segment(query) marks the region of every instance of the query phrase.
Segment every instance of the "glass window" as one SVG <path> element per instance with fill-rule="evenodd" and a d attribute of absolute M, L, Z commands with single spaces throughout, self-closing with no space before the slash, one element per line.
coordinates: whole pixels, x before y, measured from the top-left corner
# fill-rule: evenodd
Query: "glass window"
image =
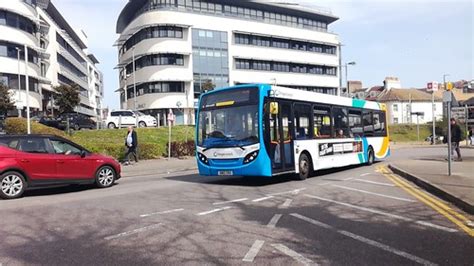
<path fill-rule="evenodd" d="M 311 110 L 311 106 L 306 104 L 296 104 L 294 110 L 294 122 L 296 130 L 296 139 L 308 139 L 310 136 L 310 124 Z"/>
<path fill-rule="evenodd" d="M 359 110 L 349 110 L 349 124 L 350 132 L 351 136 L 355 137 L 356 136 L 363 136 L 363 127 L 362 122 L 361 111 Z"/>
<path fill-rule="evenodd" d="M 27 138 L 23 139 L 20 139 L 19 150 L 24 152 L 31 153 L 47 153 L 47 151 L 44 139 L 38 138 L 31 138 L 25 139 Z"/>
<path fill-rule="evenodd" d="M 374 132 L 373 120 L 372 115 L 372 111 L 369 111 L 367 110 L 363 112 L 363 118 L 364 134 L 367 136 L 373 136 Z"/>
<path fill-rule="evenodd" d="M 79 155 L 81 154 L 81 150 L 79 148 L 72 145 L 68 143 L 61 140 L 51 140 L 51 143 L 56 154 L 71 155 Z"/>
<path fill-rule="evenodd" d="M 373 118 L 374 130 L 376 135 L 381 136 L 386 136 L 386 117 L 385 112 L 379 111 L 375 112 L 374 111 Z"/>
<path fill-rule="evenodd" d="M 348 110 L 345 108 L 336 107 L 334 108 L 332 114 L 333 112 L 334 127 L 336 138 L 347 138 L 352 137 L 349 131 L 348 122 Z"/>
<path fill-rule="evenodd" d="M 329 107 L 321 106 L 314 106 L 313 111 L 313 122 L 314 138 L 318 139 L 323 138 L 331 138 L 331 118 L 330 113 L 331 115 L 330 109 Z"/>

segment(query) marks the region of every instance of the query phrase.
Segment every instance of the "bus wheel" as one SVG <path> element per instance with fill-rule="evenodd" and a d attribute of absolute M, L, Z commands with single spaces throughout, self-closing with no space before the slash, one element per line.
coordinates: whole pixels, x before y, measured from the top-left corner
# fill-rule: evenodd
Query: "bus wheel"
<path fill-rule="evenodd" d="M 312 168 L 311 163 L 308 157 L 305 153 L 304 153 L 300 155 L 299 160 L 299 177 L 298 175 L 299 180 L 304 180 L 311 176 Z"/>
<path fill-rule="evenodd" d="M 371 146 L 368 151 L 368 158 L 367 165 L 371 165 L 373 164 L 375 160 L 373 148 Z"/>

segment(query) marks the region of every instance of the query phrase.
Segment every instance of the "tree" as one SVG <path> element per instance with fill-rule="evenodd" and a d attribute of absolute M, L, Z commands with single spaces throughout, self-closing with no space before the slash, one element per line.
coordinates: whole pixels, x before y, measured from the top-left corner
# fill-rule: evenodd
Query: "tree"
<path fill-rule="evenodd" d="M 0 115 L 7 115 L 8 111 L 12 110 L 16 107 L 15 106 L 11 99 L 11 93 L 9 87 L 0 82 Z"/>
<path fill-rule="evenodd" d="M 205 81 L 202 85 L 202 90 L 205 91 L 209 91 L 213 90 L 216 86 L 212 81 L 212 80 L 209 79 Z"/>
<path fill-rule="evenodd" d="M 76 85 L 61 85 L 53 88 L 56 93 L 55 97 L 54 95 L 55 103 L 58 105 L 60 114 L 61 113 L 68 113 L 73 112 L 75 108 L 79 105 L 80 101 L 79 94 L 79 87 Z"/>

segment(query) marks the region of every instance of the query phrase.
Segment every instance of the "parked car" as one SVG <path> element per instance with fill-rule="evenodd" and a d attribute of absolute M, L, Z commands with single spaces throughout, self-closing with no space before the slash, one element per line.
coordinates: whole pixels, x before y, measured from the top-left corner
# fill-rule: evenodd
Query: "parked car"
<path fill-rule="evenodd" d="M 118 126 L 124 127 L 129 126 L 148 127 L 157 127 L 157 120 L 153 116 L 147 115 L 143 113 L 138 111 L 126 110 L 117 110 L 109 113 L 106 122 L 107 127 L 111 129 L 120 127 Z"/>
<path fill-rule="evenodd" d="M 4 130 L 5 117 L 2 115 L 0 115 L 0 134 L 4 134 L 5 132 L 4 133 L 5 128 Z"/>
<path fill-rule="evenodd" d="M 25 190 L 29 188 L 62 184 L 96 184 L 97 187 L 104 188 L 112 186 L 116 180 L 120 179 L 121 169 L 119 162 L 110 157 L 92 153 L 79 145 L 61 137 L 50 135 L 5 135 L 0 137 L 0 197 L 6 199 L 12 199 L 21 197 Z"/>
<path fill-rule="evenodd" d="M 46 116 L 41 116 L 43 117 L 39 117 L 36 119 L 39 123 L 49 127 L 58 128 L 56 129 L 64 130 L 65 128 L 60 122 L 57 118 L 50 117 Z"/>
<path fill-rule="evenodd" d="M 94 121 L 89 117 L 85 115 L 76 113 L 63 113 L 65 114 L 61 114 L 58 118 L 59 123 L 59 127 L 63 130 L 67 128 L 67 117 L 69 117 L 69 126 L 70 128 L 75 130 L 88 129 L 95 129 L 97 126 L 95 121 Z"/>

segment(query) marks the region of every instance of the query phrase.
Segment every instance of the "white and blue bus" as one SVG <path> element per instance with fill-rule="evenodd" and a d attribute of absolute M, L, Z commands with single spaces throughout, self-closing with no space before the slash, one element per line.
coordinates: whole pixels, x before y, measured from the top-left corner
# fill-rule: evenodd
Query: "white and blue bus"
<path fill-rule="evenodd" d="M 385 159 L 390 153 L 385 105 L 374 102 L 262 84 L 243 85 L 216 90 L 203 94 L 200 99 L 197 115 L 196 136 L 196 153 L 200 175 L 211 176 L 272 176 L 291 173 L 296 173 L 300 179 L 305 179 L 318 170 L 360 164 L 371 164 L 376 160 Z"/>

